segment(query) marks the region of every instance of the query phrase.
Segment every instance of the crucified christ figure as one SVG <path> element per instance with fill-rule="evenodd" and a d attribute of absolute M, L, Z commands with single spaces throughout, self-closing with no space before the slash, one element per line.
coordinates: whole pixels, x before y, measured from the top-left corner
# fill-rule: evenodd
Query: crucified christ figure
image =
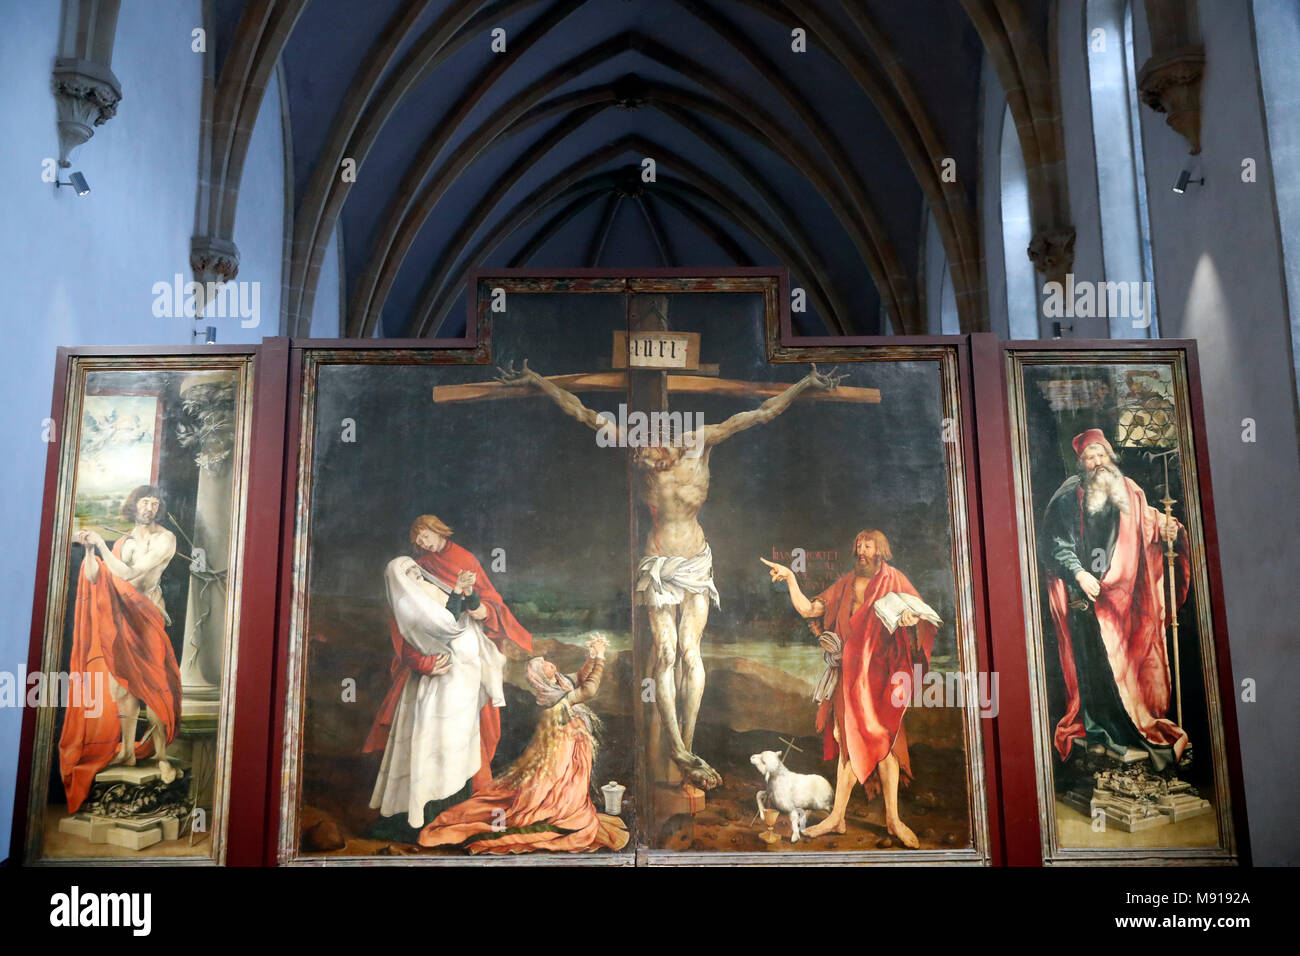
<path fill-rule="evenodd" d="M 669 755 L 687 783 L 708 790 L 722 783 L 721 775 L 691 751 L 706 677 L 699 647 L 708 617 L 710 600 L 720 607 L 720 598 L 713 582 L 711 552 L 697 517 L 708 495 L 710 453 L 714 446 L 745 429 L 772 421 L 808 389 L 833 390 L 843 376 L 816 370 L 754 409 L 736 414 L 724 421 L 674 435 L 668 443 L 633 441 L 610 416 L 588 409 L 576 396 L 528 368 L 526 360 L 521 370 L 499 368 L 498 381 L 510 385 L 533 386 L 541 390 L 567 414 L 602 434 L 601 446 L 633 447 L 632 459 L 637 475 L 639 496 L 651 513 L 653 526 L 647 538 L 645 554 L 638 566 L 635 601 L 647 607 L 653 643 L 650 667 L 661 724 L 668 737 Z"/>

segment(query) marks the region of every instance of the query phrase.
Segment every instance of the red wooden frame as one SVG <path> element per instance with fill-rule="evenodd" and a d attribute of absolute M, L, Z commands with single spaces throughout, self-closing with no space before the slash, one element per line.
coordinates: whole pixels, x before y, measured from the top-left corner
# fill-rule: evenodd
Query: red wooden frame
<path fill-rule="evenodd" d="M 510 268 L 494 269 L 480 267 L 469 271 L 467 278 L 467 339 L 435 339 L 445 347 L 461 347 L 477 345 L 477 339 L 469 334 L 478 327 L 479 313 L 477 292 L 482 279 L 492 277 L 519 279 L 535 279 L 575 280 L 575 289 L 569 291 L 577 291 L 583 280 L 618 279 L 691 279 L 772 278 L 776 280 L 778 289 L 779 326 L 783 343 L 790 331 L 790 286 L 788 269 L 774 267 L 752 266 L 722 268 L 706 270 L 686 267 L 633 269 L 583 268 L 561 269 Z M 797 344 L 812 344 L 810 340 L 799 339 Z M 843 345 L 843 339 L 835 341 Z"/>
<path fill-rule="evenodd" d="M 285 393 L 283 373 L 275 375 L 276 351 L 284 352 L 279 365 L 287 367 L 287 340 L 267 339 L 264 346 L 244 345 L 58 348 L 56 355 L 54 385 L 50 416 L 60 431 L 48 449 L 28 654 L 29 671 L 42 667 L 44 637 L 58 479 L 71 359 L 79 357 L 155 358 L 160 357 L 250 356 L 253 361 L 246 519 L 246 544 L 242 578 L 239 644 L 236 667 L 236 697 L 231 736 L 232 757 L 228 804 L 227 865 L 258 861 L 262 835 L 245 825 L 249 806 L 259 815 L 265 789 L 257 774 L 268 771 L 266 725 L 259 703 L 270 707 L 269 688 L 263 690 L 261 676 L 269 672 L 271 644 L 269 629 L 257 626 L 264 615 L 259 577 L 267 574 L 272 581 L 278 556 L 273 550 L 260 551 L 259 520 L 266 515 L 264 506 L 254 507 L 268 476 L 264 474 L 273 445 L 283 440 L 264 425 L 274 420 L 276 406 L 283 407 Z M 37 711 L 28 707 L 23 714 L 10 849 L 11 862 L 24 862 L 27 849 L 27 828 Z"/>
<path fill-rule="evenodd" d="M 790 337 L 788 281 L 780 274 L 781 335 L 775 362 L 805 361 L 804 350 L 938 344 L 955 348 L 962 429 L 978 667 L 1000 673 L 998 715 L 982 719 L 991 861 L 994 865 L 1036 866 L 1042 863 L 1022 588 L 1019 573 L 1019 544 L 1005 360 L 1008 350 L 1182 350 L 1186 358 L 1190 422 L 1195 444 L 1222 710 L 1238 861 L 1249 865 L 1250 851 L 1232 675 L 1200 375 L 1195 343 L 1185 340 L 1000 342 L 993 333 L 953 336 Z M 220 354 L 255 356 L 239 639 L 228 817 L 227 865 L 276 865 L 297 485 L 304 349 L 478 351 L 472 361 L 491 362 L 489 349 L 478 350 L 472 320 L 467 338 L 434 340 L 264 339 L 261 346 L 58 349 L 50 417 L 62 428 L 70 360 L 74 356 L 158 357 Z M 48 447 L 29 649 L 30 667 L 40 667 L 62 434 Z M 23 860 L 36 714 L 28 710 L 22 720 L 11 858 Z M 470 276 L 473 290 L 480 276 L 678 278 L 699 276 L 699 270 L 482 270 Z M 774 275 L 774 269 L 726 270 L 729 276 Z M 470 294 L 469 313 L 476 317 L 476 303 Z"/>
<path fill-rule="evenodd" d="M 247 502 L 235 717 L 232 739 L 231 785 L 228 812 L 227 865 L 260 865 L 266 838 L 263 800 L 277 769 L 270 762 L 268 729 L 276 713 L 274 683 L 278 570 L 281 555 L 279 535 L 283 452 L 286 447 L 286 408 L 290 356 L 288 338 L 264 338 L 256 372 Z"/>
<path fill-rule="evenodd" d="M 986 572 L 984 590 L 994 661 L 1001 675 L 1015 678 L 1000 681 L 999 721 L 995 735 L 1003 797 L 998 811 L 1004 837 L 1005 864 L 1017 866 L 1040 866 L 1038 804 L 1028 666 L 1019 575 L 1007 575 L 1004 569 L 1020 567 L 1006 387 L 999 368 L 997 376 L 989 375 L 989 364 L 1002 360 L 997 339 L 991 332 L 971 335 L 972 375 L 974 380 L 981 506 L 979 523 L 984 532 L 984 563 L 1000 572 L 996 581 Z M 1006 589 L 1006 579 L 1013 580 L 1013 589 Z"/>
<path fill-rule="evenodd" d="M 1028 677 L 1023 639 L 992 641 L 988 565 L 985 555 L 989 534 L 981 514 L 981 479 L 977 429 L 999 412 L 1005 423 L 1005 405 L 981 389 L 968 336 L 911 336 L 795 337 L 791 330 L 788 271 L 762 267 L 709 270 L 707 278 L 774 277 L 778 283 L 778 342 L 768 341 L 769 362 L 784 363 L 809 361 L 798 354 L 804 349 L 918 346 L 949 346 L 956 350 L 956 388 L 961 408 L 965 481 L 977 667 L 984 672 L 1000 667 L 1017 675 L 1015 680 L 1001 683 L 998 715 L 981 718 L 989 838 L 988 851 L 991 865 L 1037 864 L 1036 786 L 1032 759 L 1008 778 L 1003 753 L 1033 753 L 1029 718 Z M 285 445 L 281 545 L 280 589 L 275 670 L 277 710 L 272 719 L 271 766 L 277 768 L 282 765 L 293 569 L 291 560 L 295 528 L 298 448 L 300 443 L 303 349 L 369 350 L 374 349 L 466 350 L 489 344 L 481 353 L 483 362 L 491 362 L 490 334 L 485 344 L 474 333 L 480 318 L 477 290 L 482 278 L 611 279 L 699 278 L 700 269 L 477 269 L 468 275 L 467 336 L 443 339 L 294 339 L 289 400 L 289 428 Z M 276 865 L 281 792 L 279 773 L 272 773 L 266 806 L 264 863 Z M 1021 819 L 1030 821 L 1034 831 L 1016 838 L 1034 851 L 1009 853 L 1006 841 Z M 1006 720 L 1008 698 L 1018 699 L 1024 712 L 1013 709 L 1016 719 Z M 1014 532 L 1010 544 L 1012 561 L 1017 560 Z M 1014 814 L 1006 812 L 1008 799 Z"/>
<path fill-rule="evenodd" d="M 976 382 L 987 394 L 987 401 L 996 408 L 995 395 L 1002 404 L 1000 413 L 981 421 L 981 484 L 989 490 L 985 518 L 986 528 L 996 519 L 1005 530 L 990 537 L 988 561 L 995 566 L 1019 567 L 1019 529 L 1015 506 L 1016 487 L 1013 479 L 1006 354 L 1015 351 L 1101 351 L 1119 354 L 1130 351 L 1182 351 L 1185 359 L 1189 400 L 1189 422 L 1196 448 L 1196 461 L 1219 686 L 1237 862 L 1249 866 L 1251 858 L 1235 703 L 1236 693 L 1231 664 L 1205 418 L 1196 341 L 1181 339 L 1101 340 L 999 340 L 991 332 L 972 335 Z M 1015 850 L 1008 862 L 1030 864 L 1041 862 L 1029 695 L 1033 692 L 1026 673 L 1026 683 L 1016 687 L 1016 701 L 1010 701 L 1004 689 L 1003 709 L 1012 702 L 1019 710 L 1023 693 L 1023 719 L 1015 720 L 1011 731 L 1030 765 L 1025 774 L 1030 783 L 1029 803 L 1022 810 L 1035 825 L 1013 830 Z M 989 590 L 993 632 L 1010 655 L 1018 643 L 1022 669 L 1027 665 L 1023 593 L 1018 573 Z"/>

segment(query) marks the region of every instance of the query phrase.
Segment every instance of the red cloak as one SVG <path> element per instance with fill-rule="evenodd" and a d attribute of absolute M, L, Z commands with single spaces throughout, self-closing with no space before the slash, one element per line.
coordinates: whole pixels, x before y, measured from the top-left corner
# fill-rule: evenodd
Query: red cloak
<path fill-rule="evenodd" d="M 833 760 L 841 753 L 834 736 L 836 727 L 856 777 L 871 798 L 879 788 L 876 766 L 891 750 L 899 761 L 901 781 L 905 784 L 912 778 L 902 720 L 912 694 L 898 695 L 894 675 L 902 673 L 912 680 L 914 661 L 907 628 L 900 626 L 891 635 L 873 609 L 876 601 L 893 591 L 921 597 L 902 572 L 882 560 L 880 568 L 869 580 L 862 604 L 853 612 L 855 573 L 847 573 L 816 598 L 825 604 L 824 625 L 844 640 L 840 674 L 831 697 L 819 706 L 816 729 L 823 732 L 824 759 Z M 923 619 L 915 627 L 924 663 L 927 667 L 937 628 Z"/>
<path fill-rule="evenodd" d="M 76 591 L 70 673 L 80 675 L 84 685 L 97 685 L 100 715 L 94 717 L 83 707 L 67 707 L 59 744 L 60 768 L 70 814 L 76 812 L 87 797 L 96 774 L 105 768 L 117 753 L 122 740 L 120 716 L 109 689 L 109 675 L 130 694 L 139 699 L 164 729 L 167 742 L 174 740 L 181 697 L 179 667 L 160 610 L 130 584 L 115 576 L 102 562 L 93 581 L 82 572 Z M 137 760 L 153 753 L 151 734 L 134 746 Z M 120 559 L 124 536 L 116 541 L 111 552 Z"/>
<path fill-rule="evenodd" d="M 499 648 L 507 638 L 525 651 L 532 651 L 532 636 L 515 618 L 475 557 L 469 551 L 447 540 L 442 550 L 436 552 L 420 551 L 415 560 L 424 569 L 454 588 L 459 571 L 470 571 L 476 574 L 475 590 L 488 614 L 481 622 L 486 634 Z M 397 705 L 409 674 L 413 671 L 427 676 L 433 669 L 435 656 L 421 654 L 403 640 L 390 613 L 390 636 L 396 653 L 390 669 L 393 684 L 384 700 L 363 748 L 363 752 L 384 750 Z M 480 711 L 480 742 L 482 759 L 479 770 L 472 779 L 472 792 L 478 792 L 492 783 L 492 775 L 490 765 L 501 736 L 499 709 L 489 702 Z"/>
<path fill-rule="evenodd" d="M 1124 478 L 1130 505 L 1128 514 L 1120 513 L 1119 526 L 1109 569 L 1100 581 L 1101 590 L 1093 608 L 1121 702 L 1137 730 L 1152 744 L 1171 747 L 1176 761 L 1189 744 L 1186 732 L 1167 716 L 1170 694 L 1170 673 L 1165 638 L 1168 592 L 1165 576 L 1165 544 L 1159 533 L 1158 512 L 1147 503 L 1143 490 L 1130 479 Z M 1049 605 L 1056 632 L 1067 699 L 1066 711 L 1055 729 L 1054 742 L 1062 761 L 1068 758 L 1074 739 L 1087 736 L 1080 714 L 1081 703 L 1070 628 L 1067 587 L 1060 577 L 1049 580 Z M 1180 526 L 1175 548 L 1175 608 L 1183 603 L 1188 593 L 1190 564 L 1185 530 Z M 1080 522 L 1083 514 L 1083 489 L 1078 488 Z"/>

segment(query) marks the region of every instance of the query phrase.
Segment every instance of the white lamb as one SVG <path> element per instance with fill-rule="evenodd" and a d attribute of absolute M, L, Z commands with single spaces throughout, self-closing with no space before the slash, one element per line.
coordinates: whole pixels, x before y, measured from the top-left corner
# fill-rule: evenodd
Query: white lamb
<path fill-rule="evenodd" d="M 829 812 L 833 804 L 833 788 L 829 781 L 819 775 L 793 773 L 786 768 L 780 756 L 775 751 L 765 751 L 751 756 L 750 761 L 764 777 L 767 789 L 757 792 L 756 800 L 760 814 L 766 809 L 764 799 L 769 798 L 774 809 L 789 814 L 792 828 L 791 842 L 798 843 L 802 829 L 806 826 L 807 810 L 819 810 Z"/>

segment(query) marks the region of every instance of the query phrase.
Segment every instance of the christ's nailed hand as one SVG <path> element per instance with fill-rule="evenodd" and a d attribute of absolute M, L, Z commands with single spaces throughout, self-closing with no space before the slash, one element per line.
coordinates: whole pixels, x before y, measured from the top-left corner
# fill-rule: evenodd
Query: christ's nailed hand
<path fill-rule="evenodd" d="M 792 570 L 788 567 L 772 562 L 760 557 L 759 560 L 763 563 L 768 566 L 772 582 L 790 582 L 794 577 Z"/>
<path fill-rule="evenodd" d="M 819 372 L 815 364 L 813 364 L 807 379 L 814 388 L 829 390 L 834 390 L 845 377 L 844 373 L 838 373 L 835 367 L 826 372 Z"/>
<path fill-rule="evenodd" d="M 522 385 L 530 383 L 536 376 L 528 366 L 528 360 L 524 359 L 520 368 L 516 369 L 513 360 L 505 366 L 497 366 L 497 372 L 496 381 L 506 385 Z"/>

